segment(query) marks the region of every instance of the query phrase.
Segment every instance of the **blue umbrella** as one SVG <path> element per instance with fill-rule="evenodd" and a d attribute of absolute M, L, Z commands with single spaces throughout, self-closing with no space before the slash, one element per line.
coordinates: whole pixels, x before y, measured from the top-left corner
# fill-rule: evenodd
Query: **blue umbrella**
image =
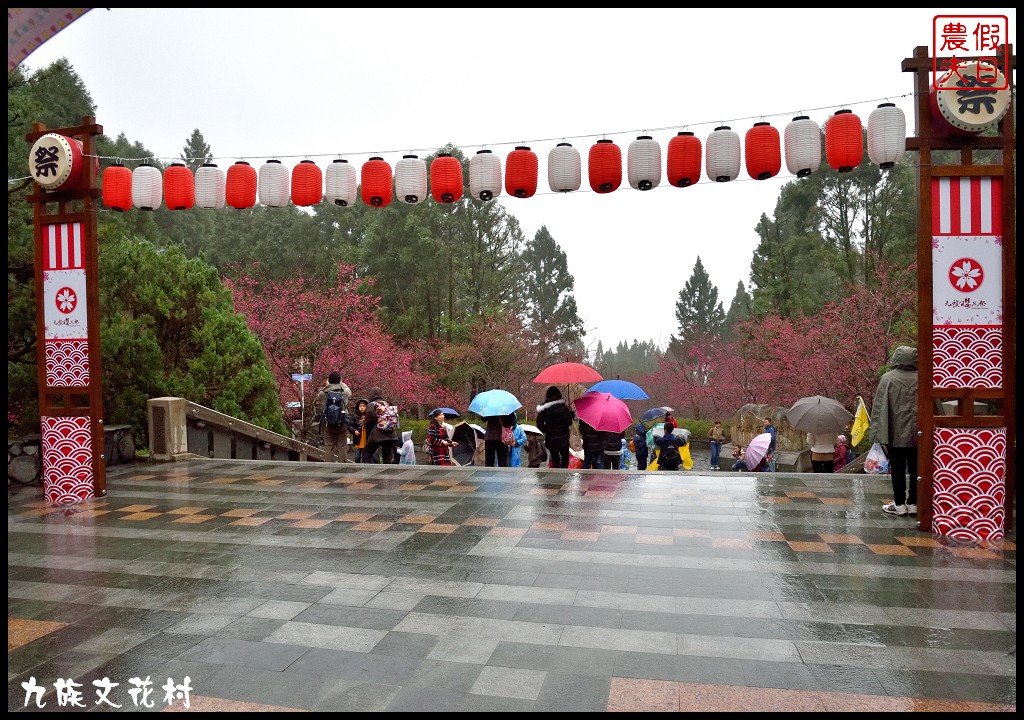
<path fill-rule="evenodd" d="M 521 402 L 510 392 L 500 389 L 492 389 L 480 393 L 475 396 L 469 406 L 469 410 L 483 417 L 490 417 L 507 415 L 522 407 Z"/>
<path fill-rule="evenodd" d="M 428 416 L 431 417 L 439 411 L 443 412 L 446 416 L 455 417 L 460 417 L 460 413 L 453 408 L 445 407 L 441 407 L 433 409 Z"/>
<path fill-rule="evenodd" d="M 673 411 L 672 407 L 664 406 L 652 408 L 644 412 L 640 417 L 642 421 L 646 422 L 665 415 L 665 414 Z"/>
<path fill-rule="evenodd" d="M 617 379 L 611 379 L 598 382 L 589 388 L 587 392 L 602 392 L 607 393 L 618 399 L 625 400 L 636 400 L 649 399 L 648 394 L 644 390 L 634 383 L 628 381 Z"/>

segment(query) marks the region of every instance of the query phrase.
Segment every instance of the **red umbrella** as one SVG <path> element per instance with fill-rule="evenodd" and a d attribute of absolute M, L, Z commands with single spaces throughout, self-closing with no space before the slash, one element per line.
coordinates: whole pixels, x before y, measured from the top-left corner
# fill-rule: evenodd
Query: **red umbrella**
<path fill-rule="evenodd" d="M 578 417 L 596 430 L 601 431 L 621 432 L 632 424 L 632 420 L 629 409 L 624 402 L 608 393 L 600 392 L 588 392 L 575 401 L 575 407 Z"/>
<path fill-rule="evenodd" d="M 564 362 L 549 366 L 543 370 L 534 378 L 533 382 L 551 384 L 587 383 L 600 381 L 604 378 L 593 368 L 585 364 L 570 362 Z"/>

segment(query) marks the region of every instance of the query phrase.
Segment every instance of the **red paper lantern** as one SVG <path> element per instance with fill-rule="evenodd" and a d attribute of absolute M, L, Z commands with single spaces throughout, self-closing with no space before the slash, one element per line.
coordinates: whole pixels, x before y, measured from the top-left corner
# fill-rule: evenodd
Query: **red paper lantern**
<path fill-rule="evenodd" d="M 227 169 L 225 193 L 227 205 L 237 209 L 246 209 L 251 208 L 255 205 L 257 194 L 257 170 L 244 160 L 240 160 Z"/>
<path fill-rule="evenodd" d="M 102 178 L 102 196 L 104 204 L 111 209 L 122 212 L 132 208 L 132 172 L 122 164 L 118 162 L 109 166 L 104 170 Z"/>
<path fill-rule="evenodd" d="M 164 173 L 164 200 L 168 209 L 173 210 L 191 209 L 194 207 L 195 193 L 194 177 L 191 170 L 182 163 L 176 162 L 169 166 Z"/>
<path fill-rule="evenodd" d="M 588 175 L 590 185 L 594 192 L 601 193 L 609 193 L 615 191 L 620 186 L 622 179 L 622 160 L 621 149 L 611 139 L 600 139 L 590 149 L 588 156 Z"/>
<path fill-rule="evenodd" d="M 775 176 L 781 170 L 781 140 L 779 131 L 767 122 L 758 122 L 748 130 L 745 136 L 745 143 L 744 154 L 747 171 L 751 178 L 759 180 L 765 180 Z"/>
<path fill-rule="evenodd" d="M 430 166 L 430 178 L 431 192 L 435 200 L 440 203 L 448 204 L 456 202 L 463 196 L 463 170 L 460 161 L 448 153 L 440 153 L 432 162 Z"/>
<path fill-rule="evenodd" d="M 825 130 L 826 159 L 829 165 L 839 172 L 850 172 L 860 164 L 863 156 L 863 130 L 860 118 L 849 109 L 838 111 L 826 121 Z"/>
<path fill-rule="evenodd" d="M 695 137 L 694 132 L 682 131 L 669 141 L 667 153 L 667 173 L 670 184 L 677 187 L 687 187 L 698 182 L 701 176 L 702 164 L 702 145 L 700 139 Z"/>
<path fill-rule="evenodd" d="M 386 207 L 391 201 L 393 192 L 392 187 L 393 179 L 391 167 L 382 157 L 372 157 L 363 164 L 361 172 L 361 193 L 364 203 L 373 207 Z"/>
<path fill-rule="evenodd" d="M 291 198 L 294 205 L 299 206 L 312 206 L 321 202 L 323 195 L 323 173 L 313 160 L 305 159 L 293 168 L 291 179 Z"/>
<path fill-rule="evenodd" d="M 518 146 L 507 156 L 505 174 L 505 186 L 507 191 L 519 198 L 529 198 L 535 194 L 538 182 L 539 163 L 538 156 L 527 146 Z"/>

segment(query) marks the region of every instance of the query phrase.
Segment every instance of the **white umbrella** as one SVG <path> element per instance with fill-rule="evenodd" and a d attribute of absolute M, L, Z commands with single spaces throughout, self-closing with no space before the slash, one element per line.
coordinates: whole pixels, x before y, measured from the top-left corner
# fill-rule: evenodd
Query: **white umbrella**
<path fill-rule="evenodd" d="M 524 423 L 520 423 L 519 426 L 527 433 L 543 436 L 543 433 L 536 426 L 529 424 Z"/>

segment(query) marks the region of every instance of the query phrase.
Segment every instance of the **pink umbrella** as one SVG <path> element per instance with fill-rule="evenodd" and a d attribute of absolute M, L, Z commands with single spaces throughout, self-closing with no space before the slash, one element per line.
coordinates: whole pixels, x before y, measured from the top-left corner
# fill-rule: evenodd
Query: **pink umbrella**
<path fill-rule="evenodd" d="M 632 419 L 628 406 L 622 401 L 608 393 L 600 392 L 587 392 L 575 401 L 575 409 L 580 419 L 584 421 L 596 430 L 601 431 L 621 432 L 632 424 Z"/>
<path fill-rule="evenodd" d="M 756 436 L 751 440 L 746 449 L 744 455 L 744 461 L 749 471 L 753 471 L 768 453 L 768 449 L 771 443 L 772 437 L 770 433 L 763 433 Z"/>

